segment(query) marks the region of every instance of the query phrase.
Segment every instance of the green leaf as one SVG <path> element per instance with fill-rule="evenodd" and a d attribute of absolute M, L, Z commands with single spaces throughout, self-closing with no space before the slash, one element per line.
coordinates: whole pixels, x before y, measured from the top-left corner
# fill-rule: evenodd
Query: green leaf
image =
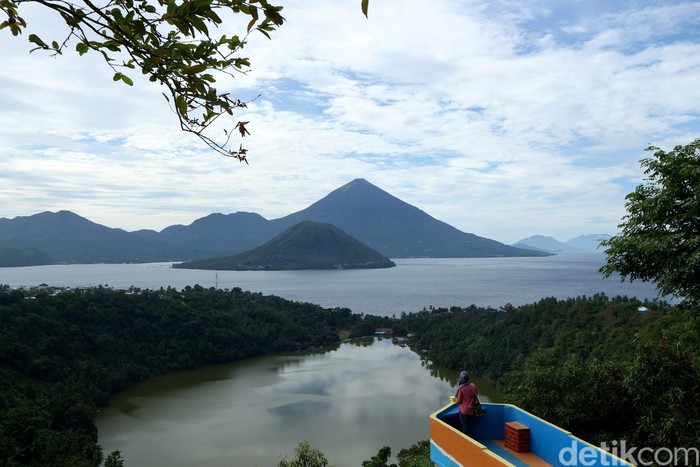
<path fill-rule="evenodd" d="M 196 74 L 200 73 L 204 71 L 208 68 L 208 64 L 199 64 L 189 67 L 183 68 L 183 72 L 187 74 Z"/>
<path fill-rule="evenodd" d="M 211 41 L 205 40 L 207 41 L 201 41 L 198 46 L 197 46 L 195 51 L 194 54 L 199 57 L 207 55 L 207 51 L 212 48 Z"/>
<path fill-rule="evenodd" d="M 31 34 L 28 36 L 28 40 L 33 43 L 40 47 L 40 48 L 47 49 L 49 48 L 47 44 L 35 34 Z"/>
<path fill-rule="evenodd" d="M 177 110 L 180 115 L 186 115 L 187 113 L 187 104 L 183 96 L 181 95 L 177 95 L 179 96 L 176 96 L 175 102 Z"/>
<path fill-rule="evenodd" d="M 110 12 L 115 19 L 116 20 L 121 22 L 124 18 L 120 9 L 118 8 L 113 8 Z"/>
<path fill-rule="evenodd" d="M 120 47 L 118 46 L 122 45 L 119 42 L 111 40 L 104 41 L 101 45 L 111 51 L 115 52 L 119 52 L 120 51 Z"/>
<path fill-rule="evenodd" d="M 200 18 L 196 16 L 191 16 L 193 17 L 189 18 L 191 25 L 199 31 L 207 35 L 208 36 L 209 34 L 207 26 L 206 28 L 206 23 Z"/>
<path fill-rule="evenodd" d="M 257 30 L 267 37 L 269 39 L 271 39 L 271 37 L 265 30 L 258 27 Z"/>
<path fill-rule="evenodd" d="M 81 56 L 88 52 L 89 48 L 88 45 L 82 42 L 80 42 L 76 44 L 76 50 Z"/>
<path fill-rule="evenodd" d="M 361 6 L 363 14 L 368 18 L 368 8 L 369 0 L 362 0 Z"/>
<path fill-rule="evenodd" d="M 120 78 L 126 84 L 130 86 L 133 86 L 133 81 L 127 76 L 122 74 Z"/>

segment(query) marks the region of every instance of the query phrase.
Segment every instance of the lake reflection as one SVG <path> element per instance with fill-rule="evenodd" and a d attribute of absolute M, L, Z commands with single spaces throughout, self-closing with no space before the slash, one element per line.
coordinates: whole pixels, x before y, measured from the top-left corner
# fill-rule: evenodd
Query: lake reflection
<path fill-rule="evenodd" d="M 109 407 L 104 409 L 96 421 L 105 453 L 120 449 L 129 466 L 276 466 L 283 457 L 291 458 L 298 443 L 304 439 L 325 453 L 330 463 L 338 467 L 360 466 L 383 446 L 391 446 L 393 454 L 417 441 L 429 439 L 429 415 L 449 401 L 457 375 L 449 372 L 439 374 L 426 368 L 417 355 L 387 339 L 343 343 L 336 349 L 325 353 L 273 355 L 156 378 L 116 396 Z"/>

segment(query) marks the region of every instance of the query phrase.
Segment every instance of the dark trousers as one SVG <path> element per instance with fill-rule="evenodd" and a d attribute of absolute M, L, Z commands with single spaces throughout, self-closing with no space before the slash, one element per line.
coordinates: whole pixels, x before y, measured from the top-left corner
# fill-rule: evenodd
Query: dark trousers
<path fill-rule="evenodd" d="M 473 415 L 467 415 L 460 412 L 459 411 L 459 415 L 462 426 L 462 430 L 466 435 L 471 437 L 472 435 L 472 423 Z"/>

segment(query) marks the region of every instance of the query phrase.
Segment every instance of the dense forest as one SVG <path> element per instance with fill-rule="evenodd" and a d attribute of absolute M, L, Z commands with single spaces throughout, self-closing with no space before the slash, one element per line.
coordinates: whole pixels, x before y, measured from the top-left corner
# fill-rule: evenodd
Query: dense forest
<path fill-rule="evenodd" d="M 0 288 L 0 465 L 98 466 L 103 460 L 93 420 L 97 408 L 113 393 L 155 375 L 274 352 L 307 349 L 339 341 L 340 337 L 371 335 L 378 327 L 391 327 L 397 335 L 410 335 L 410 345 L 429 363 L 483 375 L 496 383 L 509 401 L 593 442 L 622 439 L 644 446 L 696 446 L 700 444 L 700 409 L 695 400 L 700 384 L 700 321 L 693 309 L 620 297 L 611 299 L 603 295 L 563 300 L 549 298 L 527 305 L 495 309 L 472 306 L 432 309 L 390 317 L 356 315 L 347 309 L 328 309 L 237 289 L 226 291 L 197 287 L 131 293 L 103 289 L 31 296 Z M 399 465 L 420 465 L 416 459 L 427 457 L 426 443 L 403 452 L 409 459 Z M 368 465 L 384 465 L 389 453 L 380 451 Z"/>
<path fill-rule="evenodd" d="M 315 305 L 295 302 L 236 289 L 227 292 L 195 286 L 179 291 L 171 289 L 130 294 L 102 289 L 28 297 L 18 291 L 0 292 L 0 465 L 94 466 L 100 464 L 103 456 L 97 442 L 97 432 L 93 422 L 97 407 L 106 403 L 110 394 L 155 375 L 239 359 L 272 352 L 311 348 L 339 341 L 340 329 L 350 329 L 361 320 L 347 309 L 324 309 Z"/>
<path fill-rule="evenodd" d="M 594 443 L 625 439 L 631 445 L 654 447 L 700 446 L 700 405 L 696 403 L 700 386 L 700 320 L 695 309 L 654 302 L 642 302 L 624 297 L 609 298 L 601 295 L 564 300 L 548 298 L 535 303 L 518 307 L 507 306 L 498 311 L 474 307 L 429 310 L 402 316 L 400 323 L 404 330 L 414 334 L 412 346 L 433 363 L 455 369 L 466 369 L 485 376 L 497 383 L 507 402 L 517 405 Z"/>

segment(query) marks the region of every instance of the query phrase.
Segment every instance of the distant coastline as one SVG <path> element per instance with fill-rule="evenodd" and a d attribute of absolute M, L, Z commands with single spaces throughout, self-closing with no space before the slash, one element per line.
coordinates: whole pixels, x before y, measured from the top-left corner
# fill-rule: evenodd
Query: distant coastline
<path fill-rule="evenodd" d="M 442 307 L 477 305 L 497 308 L 509 303 L 516 306 L 537 301 L 545 297 L 566 298 L 603 293 L 611 297 L 622 295 L 644 299 L 656 299 L 657 291 L 653 284 L 640 282 L 621 282 L 617 276 L 604 280 L 597 270 L 606 261 L 603 253 L 565 253 L 543 258 L 395 258 L 396 268 L 370 270 L 286 271 L 216 271 L 172 269 L 172 262 L 133 264 L 70 265 L 0 268 L 0 283 L 13 287 L 37 285 L 80 287 L 103 286 L 126 290 L 132 287 L 154 290 L 171 287 L 178 289 L 196 286 L 230 289 L 236 287 L 265 294 L 273 294 L 292 300 L 315 303 L 325 307 L 348 307 L 354 312 L 389 316 L 433 306 Z"/>

